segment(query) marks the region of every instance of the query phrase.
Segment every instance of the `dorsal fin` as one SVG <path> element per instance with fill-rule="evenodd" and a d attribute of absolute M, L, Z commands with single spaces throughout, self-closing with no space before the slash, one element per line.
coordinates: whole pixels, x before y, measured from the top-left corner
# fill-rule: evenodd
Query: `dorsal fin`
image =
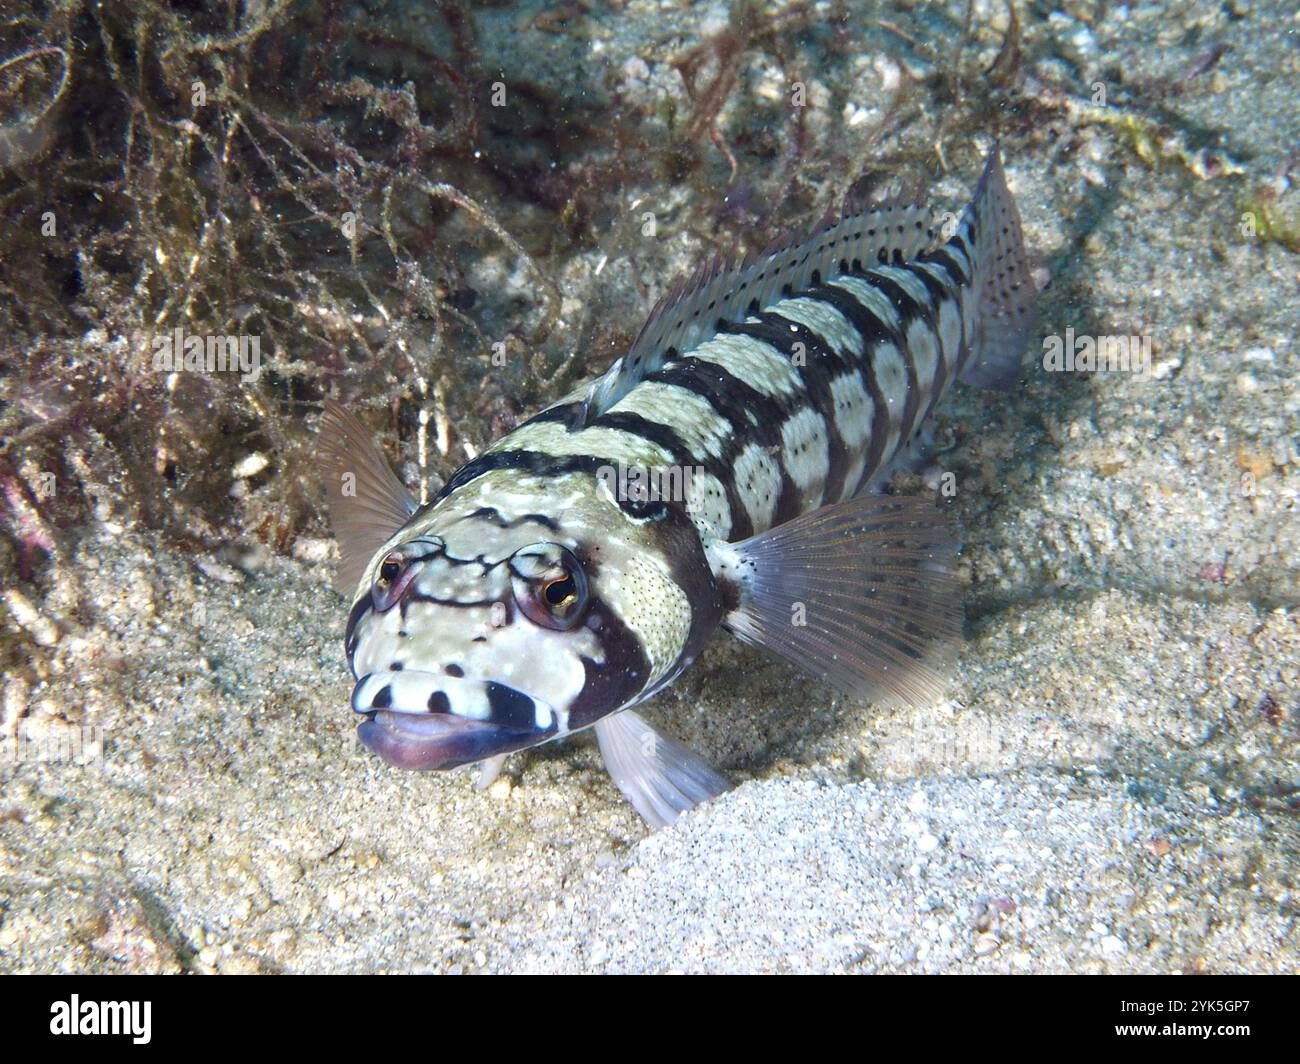
<path fill-rule="evenodd" d="M 776 301 L 784 290 L 795 291 L 810 286 L 815 275 L 824 278 L 841 271 L 841 263 L 860 262 L 865 269 L 880 263 L 911 259 L 935 242 L 928 208 L 916 203 L 889 202 L 866 210 L 847 199 L 838 218 L 829 213 L 807 235 L 781 236 L 762 251 L 739 261 L 721 251 L 700 265 L 694 272 L 678 280 L 656 304 L 628 351 L 591 385 L 577 419 L 577 426 L 586 425 L 616 404 L 643 378 L 663 367 L 671 352 L 685 353 L 715 333 L 719 322 L 743 321 L 753 307 L 763 308 Z"/>
<path fill-rule="evenodd" d="M 382 545 L 407 522 L 417 508 L 416 502 L 397 478 L 363 426 L 342 405 L 326 399 L 319 429 L 320 448 L 325 460 L 325 478 L 331 525 L 339 547 L 339 560 L 335 583 L 340 593 L 353 595 L 370 561 Z"/>

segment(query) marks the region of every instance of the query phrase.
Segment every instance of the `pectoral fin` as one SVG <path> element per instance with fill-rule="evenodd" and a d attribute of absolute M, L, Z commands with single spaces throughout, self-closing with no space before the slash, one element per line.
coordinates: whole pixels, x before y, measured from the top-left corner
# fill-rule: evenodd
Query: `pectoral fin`
<path fill-rule="evenodd" d="M 640 716 L 628 709 L 599 720 L 595 727 L 600 749 L 608 772 L 620 790 L 641 816 L 655 829 L 672 824 L 680 814 L 724 792 L 731 785 L 722 776 L 680 744 L 659 734 Z"/>
<path fill-rule="evenodd" d="M 811 512 L 743 542 L 711 545 L 707 552 L 717 581 L 737 602 L 722 624 L 743 641 L 777 653 L 852 695 L 919 705 L 941 698 L 946 661 L 960 636 L 962 616 L 958 589 L 950 570 L 956 544 L 942 511 L 930 500 L 899 496 L 861 496 Z"/>
<path fill-rule="evenodd" d="M 320 448 L 322 453 L 331 524 L 338 544 L 340 557 L 335 586 L 345 595 L 353 594 L 373 555 L 415 512 L 418 505 L 392 471 L 365 428 L 341 405 L 327 399 L 320 424 Z"/>

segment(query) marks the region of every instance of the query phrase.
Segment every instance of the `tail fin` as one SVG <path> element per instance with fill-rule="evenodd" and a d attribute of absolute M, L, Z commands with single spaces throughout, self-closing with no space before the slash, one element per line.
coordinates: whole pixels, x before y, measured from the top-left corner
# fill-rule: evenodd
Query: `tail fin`
<path fill-rule="evenodd" d="M 961 371 L 961 380 L 982 387 L 1010 388 L 1020 374 L 1022 356 L 1037 326 L 1036 304 L 1038 291 L 1024 248 L 1020 218 L 1015 202 L 1006 184 L 999 147 L 996 143 L 989 154 L 983 175 L 952 241 L 972 255 L 975 300 L 972 343 Z"/>

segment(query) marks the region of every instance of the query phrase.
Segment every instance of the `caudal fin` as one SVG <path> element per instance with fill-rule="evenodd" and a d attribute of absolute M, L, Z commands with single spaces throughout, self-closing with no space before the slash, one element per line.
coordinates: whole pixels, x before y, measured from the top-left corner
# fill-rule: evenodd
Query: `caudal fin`
<path fill-rule="evenodd" d="M 995 144 L 989 155 L 982 178 L 951 242 L 972 257 L 975 297 L 972 344 L 961 369 L 961 380 L 980 387 L 1010 387 L 1020 375 L 1022 357 L 1037 327 L 1036 303 L 1039 289 L 1025 251 L 1019 212 L 1006 183 L 999 146 Z"/>

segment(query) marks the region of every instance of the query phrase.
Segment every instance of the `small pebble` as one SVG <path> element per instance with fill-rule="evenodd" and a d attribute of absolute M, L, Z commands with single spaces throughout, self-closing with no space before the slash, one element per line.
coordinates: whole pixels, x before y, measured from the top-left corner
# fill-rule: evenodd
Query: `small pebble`
<path fill-rule="evenodd" d="M 269 459 L 266 455 L 255 452 L 239 460 L 232 469 L 232 476 L 237 479 L 244 479 L 251 478 L 266 469 L 269 464 Z"/>

